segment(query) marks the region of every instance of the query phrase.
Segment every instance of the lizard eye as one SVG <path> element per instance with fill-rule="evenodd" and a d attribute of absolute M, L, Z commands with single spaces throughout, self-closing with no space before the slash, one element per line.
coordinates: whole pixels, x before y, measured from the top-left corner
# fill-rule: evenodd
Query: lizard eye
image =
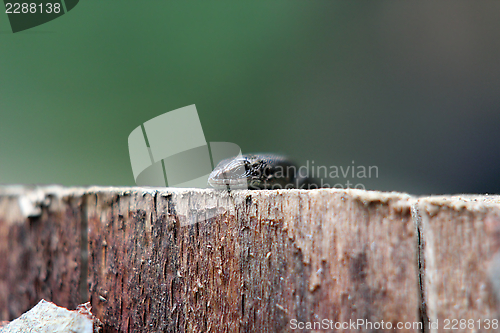
<path fill-rule="evenodd" d="M 248 166 L 247 171 L 248 175 L 250 175 L 253 177 L 258 178 L 262 177 L 263 173 L 263 167 L 262 163 L 255 163 L 253 164 Z"/>

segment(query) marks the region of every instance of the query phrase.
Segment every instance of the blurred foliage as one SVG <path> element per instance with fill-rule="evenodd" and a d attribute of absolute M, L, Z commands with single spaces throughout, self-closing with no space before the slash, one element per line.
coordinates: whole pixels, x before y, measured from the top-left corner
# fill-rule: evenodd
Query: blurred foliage
<path fill-rule="evenodd" d="M 362 180 L 368 189 L 396 190 L 414 193 L 475 192 L 500 192 L 500 156 L 498 147 L 500 118 L 500 1 L 475 2 L 309 1 L 193 1 L 85 0 L 66 15 L 38 27 L 14 34 L 10 30 L 6 14 L 0 14 L 0 183 L 87 185 L 134 185 L 126 143 L 129 133 L 140 124 L 162 113 L 192 104 L 197 106 L 207 141 L 225 141 L 237 143 L 246 152 L 282 152 L 301 162 L 314 161 L 316 165 L 339 166 L 357 165 L 378 166 L 380 177 Z"/>

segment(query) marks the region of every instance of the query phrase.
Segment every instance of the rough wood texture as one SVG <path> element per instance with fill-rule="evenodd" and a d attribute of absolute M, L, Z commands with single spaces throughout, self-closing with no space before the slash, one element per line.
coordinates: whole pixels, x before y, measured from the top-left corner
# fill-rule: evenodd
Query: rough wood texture
<path fill-rule="evenodd" d="M 460 197 L 432 197 L 420 199 L 416 206 L 418 213 L 418 225 L 421 239 L 422 277 L 426 314 L 435 331 L 444 332 L 454 327 L 460 331 L 499 332 L 497 304 L 492 284 L 500 278 L 500 272 L 495 272 L 495 266 L 499 264 L 492 261 L 500 246 L 500 216 L 498 196 L 462 196 Z"/>
<path fill-rule="evenodd" d="M 289 329 L 292 318 L 302 322 L 318 322 L 324 319 L 340 322 L 356 321 L 360 319 L 376 322 L 418 321 L 419 298 L 415 235 L 407 197 L 400 195 L 371 195 L 361 192 L 321 190 L 317 191 L 241 191 L 233 193 L 209 191 L 183 192 L 156 192 L 130 191 L 122 194 L 103 191 L 88 196 L 89 214 L 90 272 L 92 303 L 96 316 L 113 329 L 131 331 L 147 327 L 154 331 L 280 331 Z"/>
<path fill-rule="evenodd" d="M 82 302 L 78 287 L 81 279 L 81 206 L 81 195 L 76 193 L 60 197 L 61 189 L 47 190 L 9 188 L 0 190 L 0 320 L 12 320 L 38 303 L 42 298 L 49 299 L 59 305 L 70 308 L 74 308 Z"/>
<path fill-rule="evenodd" d="M 234 191 L 128 188 L 50 189 L 34 190 L 0 188 L 0 319 L 12 319 L 27 310 L 43 297 L 71 309 L 88 299 L 92 302 L 93 312 L 104 324 L 105 332 L 148 331 L 278 332 L 291 331 L 300 324 L 319 323 L 330 328 L 340 325 L 350 325 L 334 331 L 397 331 L 398 322 L 408 326 L 401 331 L 444 331 L 445 319 L 472 319 L 476 324 L 457 331 L 496 331 L 493 327 L 485 328 L 484 321 L 498 318 L 496 297 L 500 298 L 500 238 L 500 216 L 497 197 L 438 197 L 418 198 L 403 194 L 331 189 L 264 191 Z M 437 329 L 429 328 L 428 318 L 432 322 L 439 320 Z M 363 326 L 351 326 L 362 321 Z"/>

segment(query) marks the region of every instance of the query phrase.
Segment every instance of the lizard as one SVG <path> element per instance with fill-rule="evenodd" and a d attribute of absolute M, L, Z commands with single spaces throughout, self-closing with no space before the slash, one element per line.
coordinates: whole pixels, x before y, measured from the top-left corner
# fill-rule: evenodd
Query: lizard
<path fill-rule="evenodd" d="M 249 189 L 253 190 L 276 189 L 310 189 L 319 188 L 316 182 L 308 177 L 305 167 L 299 168 L 288 158 L 285 156 L 274 154 L 247 154 L 223 160 L 217 165 L 209 176 L 208 181 L 209 186 L 218 189 Z"/>

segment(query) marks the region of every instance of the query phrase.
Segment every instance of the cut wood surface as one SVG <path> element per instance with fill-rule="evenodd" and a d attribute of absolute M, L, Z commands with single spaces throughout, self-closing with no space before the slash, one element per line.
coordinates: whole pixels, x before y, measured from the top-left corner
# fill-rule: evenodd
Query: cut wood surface
<path fill-rule="evenodd" d="M 327 331 L 382 331 L 445 332 L 447 319 L 450 327 L 465 332 L 498 331 L 497 297 L 500 293 L 500 236 L 500 201 L 498 196 L 451 196 L 418 198 L 407 194 L 335 189 L 256 191 L 226 191 L 160 188 L 120 188 L 0 187 L 0 320 L 12 320 L 32 307 L 43 298 L 70 309 L 90 300 L 93 314 L 102 321 L 106 332 L 156 331 L 179 332 L 281 332 L 322 330 Z"/>

